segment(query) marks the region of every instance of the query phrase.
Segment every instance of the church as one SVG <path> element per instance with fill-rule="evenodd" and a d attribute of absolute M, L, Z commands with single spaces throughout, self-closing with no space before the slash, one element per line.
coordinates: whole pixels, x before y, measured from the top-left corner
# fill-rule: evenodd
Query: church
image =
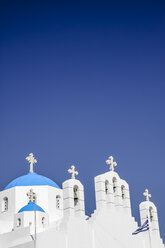
<path fill-rule="evenodd" d="M 150 199 L 151 195 L 147 188 L 143 194 L 144 201 L 140 203 L 139 207 L 141 223 L 140 228 L 132 215 L 129 188 L 128 183 L 119 176 L 115 169 L 117 164 L 111 156 L 105 161 L 110 170 L 103 174 L 95 176 L 95 187 L 96 209 L 90 217 L 86 215 L 85 211 L 84 196 L 84 188 L 82 184 L 76 177 L 78 174 L 73 164 L 68 171 L 72 178 L 64 181 L 61 188 L 52 180 L 34 172 L 34 165 L 37 161 L 31 152 L 26 159 L 29 164 L 29 173 L 15 179 L 6 186 L 0 193 L 0 248 L 95 248 L 163 248 L 165 247 L 160 236 L 157 208 Z"/>

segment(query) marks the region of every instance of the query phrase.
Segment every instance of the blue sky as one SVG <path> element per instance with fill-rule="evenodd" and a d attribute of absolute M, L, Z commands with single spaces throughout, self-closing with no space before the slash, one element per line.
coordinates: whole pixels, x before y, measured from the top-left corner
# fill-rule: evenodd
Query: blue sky
<path fill-rule="evenodd" d="M 115 171 L 130 184 L 131 199 L 133 215 L 139 220 L 138 204 L 144 200 L 143 193 L 145 188 L 149 188 L 152 198 L 158 209 L 161 232 L 161 236 L 165 239 L 165 203 L 164 194 L 165 182 L 164 178 L 165 170 L 165 130 L 165 113 L 164 109 L 165 103 L 165 5 L 164 1 L 140 2 L 129 3 L 96 1 L 95 4 L 89 1 L 68 2 L 70 3 L 51 1 L 2 1 L 0 11 L 1 26 L 0 45 L 0 110 L 1 114 L 0 129 L 1 172 L 0 177 L 1 190 L 13 179 L 28 172 L 28 167 L 25 157 L 32 151 L 38 161 L 35 171 L 52 179 L 61 186 L 62 182 L 70 177 L 66 171 L 73 163 L 79 171 L 78 179 L 84 184 L 85 192 L 86 208 L 89 213 L 95 209 L 94 184 L 94 177 L 109 170 L 105 162 L 109 155 L 113 155 L 118 164 Z"/>

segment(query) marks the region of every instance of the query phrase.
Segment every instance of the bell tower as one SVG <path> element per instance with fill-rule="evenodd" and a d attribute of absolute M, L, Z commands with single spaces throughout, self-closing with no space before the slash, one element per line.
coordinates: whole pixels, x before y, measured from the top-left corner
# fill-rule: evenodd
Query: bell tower
<path fill-rule="evenodd" d="M 83 216 L 85 215 L 84 200 L 84 188 L 81 182 L 75 178 L 78 174 L 78 171 L 75 170 L 75 166 L 73 164 L 70 169 L 68 171 L 71 175 L 71 179 L 67 180 L 63 183 L 63 206 L 64 216 L 72 215 L 79 216 Z"/>
<path fill-rule="evenodd" d="M 99 210 L 106 208 L 111 209 L 121 210 L 131 215 L 131 206 L 130 201 L 129 186 L 127 182 L 119 177 L 118 173 L 115 172 L 114 169 L 117 165 L 117 164 L 112 156 L 110 156 L 106 162 L 106 164 L 110 166 L 109 169 L 110 171 L 103 174 L 95 177 L 95 188 L 96 204 L 96 208 Z"/>
<path fill-rule="evenodd" d="M 149 191 L 147 188 L 143 194 L 146 198 L 147 199 L 143 202 L 141 202 L 139 206 L 140 212 L 141 226 L 148 218 L 149 224 L 149 229 L 148 233 L 144 233 L 144 235 L 146 246 L 147 248 L 151 246 L 154 248 L 154 247 L 156 248 L 159 243 L 161 248 L 161 244 L 163 248 L 163 245 L 161 237 L 160 239 L 159 223 L 158 218 L 157 209 L 154 203 L 150 201 L 151 195 L 150 193 L 149 195 Z M 151 245 L 149 243 L 150 240 Z"/>

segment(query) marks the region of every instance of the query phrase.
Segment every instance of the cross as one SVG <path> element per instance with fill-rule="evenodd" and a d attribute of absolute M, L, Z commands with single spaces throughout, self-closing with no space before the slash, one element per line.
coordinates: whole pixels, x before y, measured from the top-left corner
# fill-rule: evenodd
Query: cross
<path fill-rule="evenodd" d="M 72 174 L 72 179 L 75 179 L 75 175 L 78 175 L 78 171 L 75 171 L 75 166 L 73 165 L 72 164 L 71 169 L 68 169 L 68 172 Z"/>
<path fill-rule="evenodd" d="M 117 163 L 112 160 L 114 160 L 113 156 L 111 156 L 107 159 L 109 160 L 106 160 L 106 164 L 111 166 L 110 167 L 109 169 L 112 171 L 114 171 L 114 167 L 117 166 Z"/>
<path fill-rule="evenodd" d="M 31 190 L 27 193 L 28 199 L 29 197 L 29 202 L 35 202 L 36 204 L 36 193 L 33 192 L 33 189 L 29 189 Z"/>
<path fill-rule="evenodd" d="M 149 195 L 149 190 L 147 188 L 143 194 L 146 198 L 146 201 L 150 201 L 151 195 L 150 193 Z"/>
<path fill-rule="evenodd" d="M 33 166 L 36 162 L 37 164 L 37 161 L 34 157 L 33 153 L 30 153 L 28 157 L 26 157 L 26 160 L 29 162 L 30 166 L 30 171 L 32 174 L 33 170 Z"/>

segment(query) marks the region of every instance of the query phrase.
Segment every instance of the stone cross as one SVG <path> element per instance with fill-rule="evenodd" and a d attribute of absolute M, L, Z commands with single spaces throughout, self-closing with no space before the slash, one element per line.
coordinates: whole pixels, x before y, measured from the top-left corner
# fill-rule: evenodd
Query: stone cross
<path fill-rule="evenodd" d="M 28 199 L 29 197 L 29 202 L 35 202 L 36 204 L 36 193 L 33 192 L 33 189 L 29 189 L 31 190 L 27 193 Z"/>
<path fill-rule="evenodd" d="M 32 174 L 33 170 L 33 166 L 36 162 L 37 164 L 37 161 L 34 157 L 33 153 L 30 153 L 28 157 L 26 157 L 26 160 L 29 162 L 30 166 L 30 171 Z"/>
<path fill-rule="evenodd" d="M 71 169 L 68 169 L 68 172 L 72 174 L 72 179 L 75 179 L 75 175 L 78 175 L 78 171 L 75 171 L 75 166 L 73 165 L 72 164 Z"/>
<path fill-rule="evenodd" d="M 150 193 L 149 195 L 149 190 L 147 188 L 143 194 L 146 198 L 146 201 L 150 201 L 151 195 Z"/>
<path fill-rule="evenodd" d="M 106 160 L 106 164 L 111 166 L 110 167 L 109 169 L 111 170 L 109 171 L 114 171 L 114 167 L 117 166 L 117 163 L 112 160 L 114 160 L 113 156 L 111 156 L 107 159 L 109 160 Z"/>

